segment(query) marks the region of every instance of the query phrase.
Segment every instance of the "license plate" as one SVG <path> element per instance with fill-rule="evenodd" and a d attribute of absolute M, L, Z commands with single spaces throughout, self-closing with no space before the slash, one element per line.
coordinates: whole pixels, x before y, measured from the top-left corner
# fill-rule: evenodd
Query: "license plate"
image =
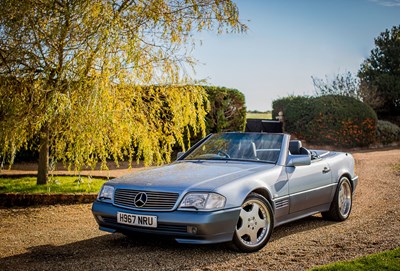
<path fill-rule="evenodd" d="M 157 216 L 148 216 L 135 214 L 131 214 L 119 212 L 117 212 L 117 222 L 120 223 L 134 226 L 147 227 L 156 228 L 157 226 Z"/>

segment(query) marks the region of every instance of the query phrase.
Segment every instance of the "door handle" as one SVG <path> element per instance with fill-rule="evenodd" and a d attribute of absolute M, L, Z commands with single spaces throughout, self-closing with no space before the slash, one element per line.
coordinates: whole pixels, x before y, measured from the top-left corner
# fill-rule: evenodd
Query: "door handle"
<path fill-rule="evenodd" d="M 322 171 L 323 174 L 328 173 L 332 170 L 331 169 L 327 167 L 324 167 L 324 169 Z"/>

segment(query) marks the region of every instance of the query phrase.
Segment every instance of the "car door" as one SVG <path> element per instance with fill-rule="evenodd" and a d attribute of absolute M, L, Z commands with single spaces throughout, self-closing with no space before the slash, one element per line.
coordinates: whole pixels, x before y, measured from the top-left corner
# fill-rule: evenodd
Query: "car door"
<path fill-rule="evenodd" d="M 309 165 L 299 166 L 290 166 L 286 167 L 289 183 L 289 212 L 293 213 L 309 209 L 330 202 L 331 194 L 334 186 L 332 182 L 331 171 L 328 164 L 321 159 L 315 160 Z"/>

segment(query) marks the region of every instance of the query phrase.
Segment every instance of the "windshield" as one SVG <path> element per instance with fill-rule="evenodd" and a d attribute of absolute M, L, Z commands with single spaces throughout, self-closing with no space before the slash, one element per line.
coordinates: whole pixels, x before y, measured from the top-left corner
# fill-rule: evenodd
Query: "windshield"
<path fill-rule="evenodd" d="M 242 133 L 224 133 L 220 134 L 214 134 L 206 141 L 195 149 L 182 160 L 233 160 L 256 161 L 272 163 L 276 163 L 279 158 L 283 138 L 282 134 L 243 133 Z"/>

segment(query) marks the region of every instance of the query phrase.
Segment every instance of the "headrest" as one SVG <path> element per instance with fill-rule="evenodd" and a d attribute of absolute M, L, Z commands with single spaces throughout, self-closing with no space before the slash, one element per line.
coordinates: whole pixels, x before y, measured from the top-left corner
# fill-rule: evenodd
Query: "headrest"
<path fill-rule="evenodd" d="M 300 140 L 291 140 L 289 143 L 289 150 L 291 154 L 300 154 L 300 149 L 302 146 L 302 144 Z"/>

